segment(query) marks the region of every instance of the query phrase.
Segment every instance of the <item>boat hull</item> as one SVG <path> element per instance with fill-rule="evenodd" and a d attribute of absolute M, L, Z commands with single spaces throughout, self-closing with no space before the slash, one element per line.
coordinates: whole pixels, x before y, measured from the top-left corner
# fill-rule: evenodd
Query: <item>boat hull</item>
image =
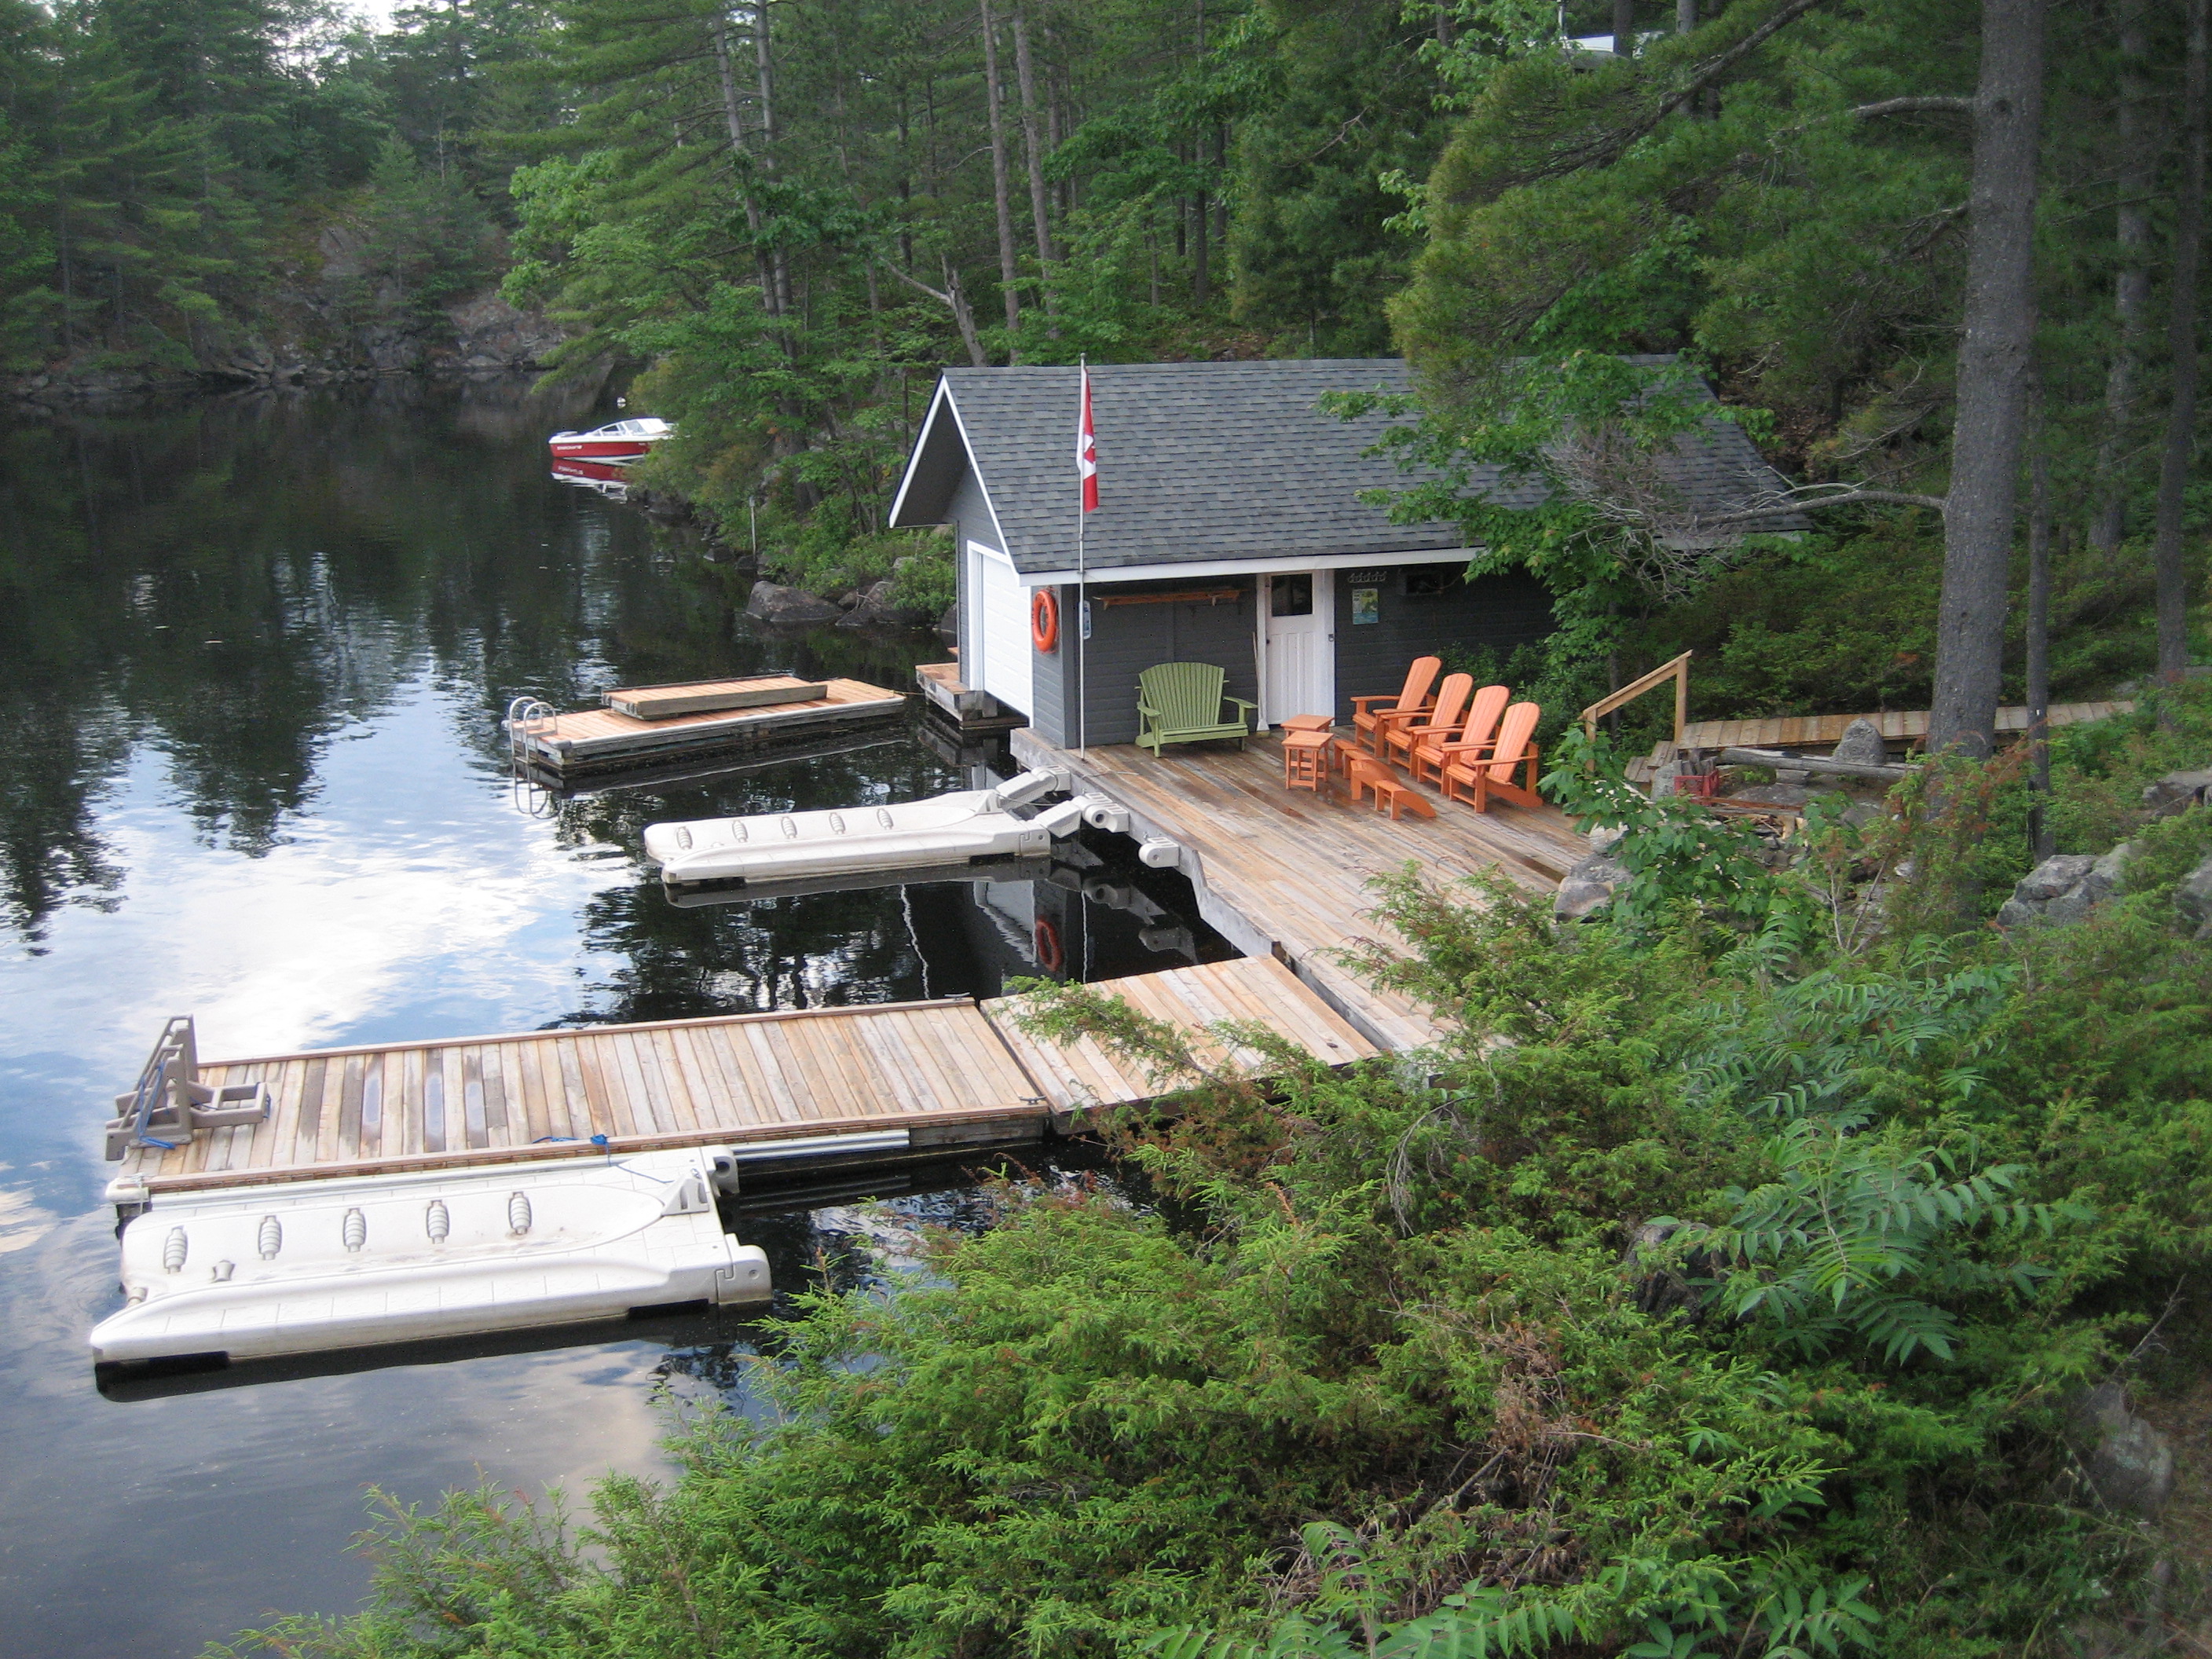
<path fill-rule="evenodd" d="M 568 440 L 557 439 L 549 441 L 549 449 L 556 460 L 594 462 L 610 465 L 629 465 L 651 452 L 652 441 L 637 438 L 601 440 L 587 439 Z"/>

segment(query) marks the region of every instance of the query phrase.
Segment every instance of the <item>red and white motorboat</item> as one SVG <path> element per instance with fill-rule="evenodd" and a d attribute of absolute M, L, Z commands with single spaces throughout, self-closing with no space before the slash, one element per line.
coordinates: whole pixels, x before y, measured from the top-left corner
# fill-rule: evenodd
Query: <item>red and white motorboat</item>
<path fill-rule="evenodd" d="M 551 435 L 548 445 L 555 460 L 583 461 L 623 466 L 647 455 L 653 445 L 674 434 L 673 425 L 659 418 L 647 416 L 622 419 L 587 432 L 561 432 Z"/>

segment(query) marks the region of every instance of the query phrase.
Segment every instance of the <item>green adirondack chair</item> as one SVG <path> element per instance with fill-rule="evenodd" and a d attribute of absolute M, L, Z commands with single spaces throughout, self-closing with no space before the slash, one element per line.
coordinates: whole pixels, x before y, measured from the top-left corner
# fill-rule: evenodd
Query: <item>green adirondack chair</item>
<path fill-rule="evenodd" d="M 1136 742 L 1159 755 L 1166 744 L 1234 738 L 1241 744 L 1249 733 L 1249 721 L 1255 702 L 1224 696 L 1225 672 L 1218 665 L 1195 662 L 1170 662 L 1147 668 L 1139 676 L 1137 696 L 1141 730 Z M 1232 720 L 1223 719 L 1226 705 L 1234 705 L 1237 712 Z"/>

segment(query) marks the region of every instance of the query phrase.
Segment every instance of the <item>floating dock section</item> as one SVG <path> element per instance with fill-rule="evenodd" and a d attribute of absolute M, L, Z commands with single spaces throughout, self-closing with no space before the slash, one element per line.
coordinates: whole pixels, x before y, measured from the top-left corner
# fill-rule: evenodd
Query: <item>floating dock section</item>
<path fill-rule="evenodd" d="M 610 690 L 605 708 L 562 713 L 535 699 L 517 698 L 504 723 L 517 775 L 533 771 L 559 783 L 588 774 L 651 765 L 688 756 L 745 751 L 811 743 L 863 724 L 902 717 L 908 703 L 905 694 L 854 679 L 802 680 L 787 675 Z"/>
<path fill-rule="evenodd" d="M 92 1334 L 102 1363 L 259 1358 L 605 1319 L 673 1305 L 757 1303 L 770 1295 L 764 1255 L 735 1239 L 728 1219 L 747 1171 L 814 1168 L 1031 1139 L 1091 1110 L 1145 1104 L 1188 1080 L 1153 1079 L 1091 1041 L 1058 1044 L 1021 1030 L 1022 999 L 963 998 L 337 1048 L 200 1062 L 188 1021 L 171 1021 L 135 1093 L 118 1097 L 109 1145 L 120 1168 L 106 1191 L 121 1212 L 125 1305 Z M 1188 1035 L 1208 1066 L 1260 1076 L 1278 1062 L 1256 1048 L 1228 1048 L 1206 1027 L 1243 1021 L 1330 1066 L 1372 1056 L 1374 1048 L 1273 959 L 1243 959 L 1099 983 Z"/>
<path fill-rule="evenodd" d="M 106 1196 L 122 1206 L 159 1203 L 167 1195 L 295 1182 L 544 1162 L 677 1147 L 733 1148 L 742 1161 L 832 1150 L 838 1137 L 878 1135 L 874 1151 L 949 1149 L 1036 1137 L 1055 1111 L 1146 1103 L 1161 1090 L 1085 1042 L 1066 1049 L 1019 1031 L 1020 1000 L 960 998 L 356 1047 L 198 1063 L 196 1083 L 219 1090 L 255 1085 L 267 1092 L 265 1117 L 199 1130 L 179 1146 L 126 1145 Z M 1224 1019 L 1251 1020 L 1328 1064 L 1351 1062 L 1377 1050 L 1278 962 L 1247 957 L 1097 984 L 1187 1031 Z"/>

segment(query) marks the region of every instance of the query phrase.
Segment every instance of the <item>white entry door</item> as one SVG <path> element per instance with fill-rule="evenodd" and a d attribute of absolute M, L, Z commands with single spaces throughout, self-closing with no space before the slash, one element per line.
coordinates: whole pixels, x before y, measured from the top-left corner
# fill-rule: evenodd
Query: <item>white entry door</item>
<path fill-rule="evenodd" d="M 1261 720 L 1274 725 L 1295 714 L 1334 713 L 1335 708 L 1332 572 L 1275 574 L 1262 579 L 1263 666 Z"/>

